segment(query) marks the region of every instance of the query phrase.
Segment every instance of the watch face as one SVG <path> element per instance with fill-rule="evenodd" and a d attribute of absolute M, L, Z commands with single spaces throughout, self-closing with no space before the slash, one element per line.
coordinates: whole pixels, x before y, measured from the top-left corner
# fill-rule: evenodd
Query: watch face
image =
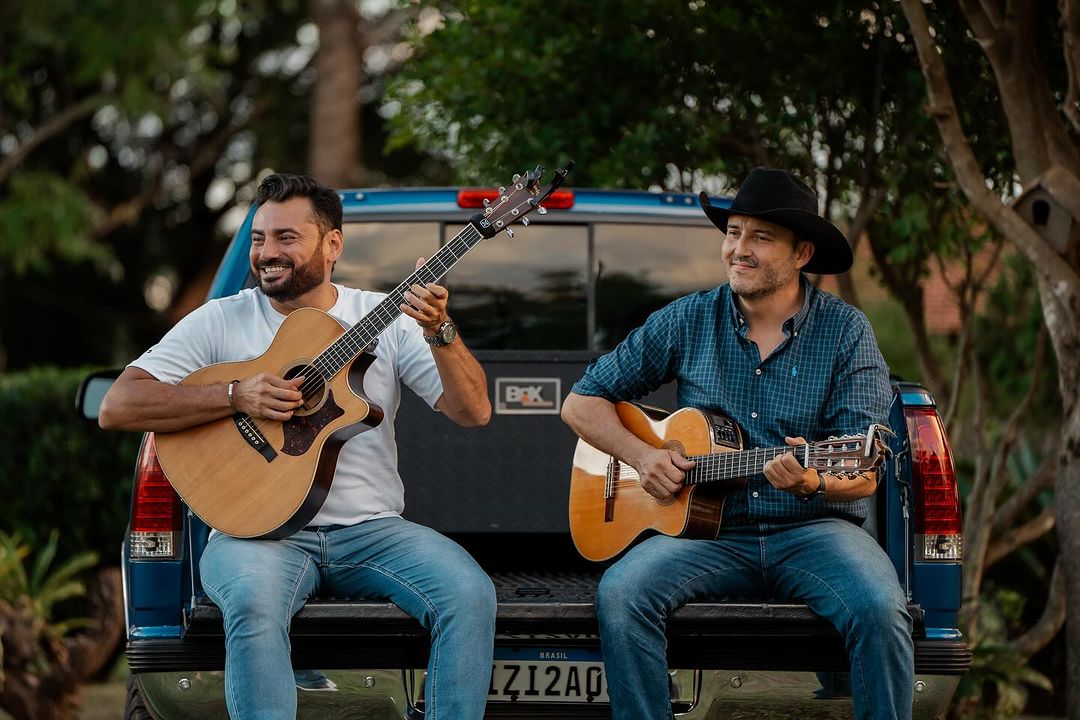
<path fill-rule="evenodd" d="M 447 321 L 441 328 L 439 334 L 443 341 L 447 344 L 451 343 L 455 338 L 457 333 L 456 326 L 452 321 Z"/>

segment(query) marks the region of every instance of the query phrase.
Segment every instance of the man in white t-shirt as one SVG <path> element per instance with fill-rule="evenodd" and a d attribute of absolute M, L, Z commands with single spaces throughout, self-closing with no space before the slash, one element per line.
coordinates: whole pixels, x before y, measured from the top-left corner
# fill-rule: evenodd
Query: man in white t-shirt
<path fill-rule="evenodd" d="M 226 699 L 231 718 L 295 718 L 296 699 L 288 633 L 291 618 L 309 598 L 321 593 L 345 597 L 361 595 L 388 598 L 423 624 L 432 638 L 426 693 L 426 717 L 450 720 L 478 719 L 483 716 L 491 670 L 496 600 L 491 580 L 461 547 L 431 529 L 403 520 L 403 486 L 397 467 L 394 422 L 402 382 L 460 426 L 486 425 L 491 409 L 484 371 L 459 338 L 447 314 L 447 289 L 433 283 L 412 285 L 400 307 L 403 313 L 380 335 L 376 358 L 365 374 L 365 393 L 386 412 L 381 424 L 346 441 L 340 452 L 332 486 L 321 509 L 307 527 L 281 540 L 240 539 L 213 532 L 199 565 L 205 593 L 222 609 L 226 634 Z M 125 369 L 101 404 L 100 425 L 109 428 L 162 432 L 177 431 L 242 412 L 253 417 L 286 422 L 303 403 L 299 382 L 263 372 L 230 384 L 178 385 L 187 374 L 212 363 L 248 360 L 264 353 L 287 314 L 298 308 L 317 307 L 351 327 L 386 296 L 331 283 L 331 271 L 343 248 L 341 201 L 336 192 L 307 177 L 277 174 L 266 177 L 257 190 L 250 260 L 258 287 L 207 303 L 181 320 L 163 339 Z"/>

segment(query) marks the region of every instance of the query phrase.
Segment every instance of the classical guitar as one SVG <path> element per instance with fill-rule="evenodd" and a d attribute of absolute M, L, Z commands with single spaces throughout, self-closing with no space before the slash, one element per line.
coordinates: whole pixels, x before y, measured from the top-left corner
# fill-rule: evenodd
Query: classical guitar
<path fill-rule="evenodd" d="M 365 372 L 375 358 L 371 351 L 379 336 L 399 315 L 405 292 L 415 283 L 435 283 L 476 244 L 505 230 L 513 237 L 512 225 L 520 221 L 527 226 L 530 212 L 546 213 L 541 204 L 563 181 L 574 163 L 570 163 L 541 188 L 542 167 L 518 176 L 463 229 L 351 328 L 344 328 L 335 318 L 315 308 L 302 308 L 288 315 L 263 355 L 248 361 L 213 364 L 192 373 L 180 382 L 189 385 L 225 383 L 268 371 L 286 379 L 303 375 L 304 405 L 285 423 L 256 418 L 240 413 L 181 431 L 156 434 L 158 459 L 170 483 L 192 510 L 210 526 L 229 535 L 246 538 L 282 538 L 307 525 L 321 507 L 331 487 L 339 451 L 348 439 L 379 424 L 384 412 L 365 395 L 363 385 Z"/>
<path fill-rule="evenodd" d="M 888 451 L 879 434 L 891 432 L 883 426 L 872 425 L 865 435 L 846 436 L 795 446 L 743 450 L 741 429 L 729 418 L 686 407 L 670 414 L 660 409 L 620 401 L 615 408 L 622 426 L 653 447 L 672 449 L 697 463 L 686 475 L 683 487 L 670 503 L 662 504 L 642 488 L 637 470 L 579 439 L 574 455 L 569 498 L 569 521 L 572 538 L 581 556 L 594 561 L 607 560 L 622 552 L 646 531 L 691 538 L 716 538 L 720 528 L 726 493 L 745 487 L 747 476 L 760 472 L 766 461 L 785 453 L 793 454 L 804 467 L 814 467 L 820 472 L 855 475 L 876 470 Z"/>

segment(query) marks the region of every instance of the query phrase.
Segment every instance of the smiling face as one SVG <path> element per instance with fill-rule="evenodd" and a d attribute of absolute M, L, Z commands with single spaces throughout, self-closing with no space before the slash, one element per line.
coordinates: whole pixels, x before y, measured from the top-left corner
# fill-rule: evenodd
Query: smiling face
<path fill-rule="evenodd" d="M 730 215 L 728 222 L 722 253 L 729 275 L 729 284 L 734 293 L 748 300 L 755 300 L 767 297 L 788 286 L 798 284 L 800 270 L 809 260 L 813 253 L 813 245 L 806 241 L 796 241 L 793 231 L 761 219 L 743 215 Z"/>
<path fill-rule="evenodd" d="M 330 271 L 341 250 L 341 232 L 333 229 L 324 232 L 317 224 L 310 199 L 303 197 L 295 197 L 283 202 L 266 202 L 257 210 L 253 220 L 250 256 L 251 272 L 263 293 L 277 302 L 303 305 L 305 297 L 329 286 Z"/>

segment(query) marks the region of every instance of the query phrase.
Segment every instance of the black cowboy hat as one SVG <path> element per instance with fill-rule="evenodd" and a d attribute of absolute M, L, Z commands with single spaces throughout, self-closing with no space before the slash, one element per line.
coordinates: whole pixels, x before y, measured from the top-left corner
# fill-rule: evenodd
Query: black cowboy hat
<path fill-rule="evenodd" d="M 699 200 L 706 215 L 722 232 L 726 233 L 728 218 L 733 214 L 759 218 L 793 231 L 802 239 L 812 242 L 815 247 L 813 255 L 801 271 L 814 274 L 839 274 L 849 270 L 853 262 L 852 250 L 845 236 L 838 228 L 818 214 L 818 202 L 816 194 L 811 188 L 787 171 L 758 167 L 750 172 L 728 208 L 714 207 L 705 192 L 700 193 Z"/>

